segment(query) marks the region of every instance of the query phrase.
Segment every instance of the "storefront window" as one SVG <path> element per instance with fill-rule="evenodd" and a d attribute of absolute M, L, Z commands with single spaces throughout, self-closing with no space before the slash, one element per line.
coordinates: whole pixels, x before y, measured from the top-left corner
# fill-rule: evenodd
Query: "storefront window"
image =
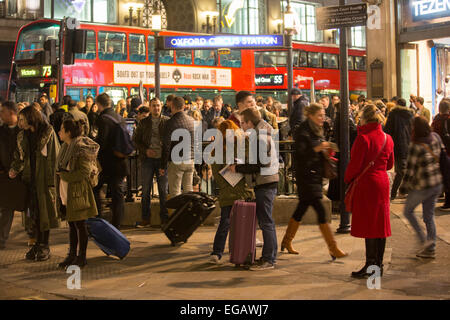
<path fill-rule="evenodd" d="M 221 23 L 221 33 L 244 34 L 259 34 L 260 30 L 264 30 L 264 28 L 261 24 L 266 20 L 260 15 L 265 12 L 264 2 L 257 0 L 217 0 L 217 7 L 221 13 L 222 20 Z"/>
<path fill-rule="evenodd" d="M 69 0 L 71 1 L 63 0 L 44 0 L 44 17 L 48 18 L 61 19 L 64 17 L 74 17 L 81 21 L 104 23 L 117 23 L 117 0 Z M 52 2 L 54 7 L 52 12 Z"/>
<path fill-rule="evenodd" d="M 359 26 L 355 27 L 352 27 L 351 30 L 351 43 L 352 47 L 366 47 L 366 43 L 365 26 Z"/>
<path fill-rule="evenodd" d="M 322 32 L 317 30 L 316 21 L 316 13 L 315 15 L 316 5 L 314 4 L 307 3 L 296 1 L 291 1 L 291 8 L 299 17 L 300 24 L 302 27 L 299 33 L 294 35 L 292 39 L 296 40 L 308 42 L 321 42 L 323 37 Z M 287 1 L 282 1 L 282 12 L 286 11 L 287 5 Z"/>
<path fill-rule="evenodd" d="M 75 0 L 71 2 L 67 1 L 59 0 L 53 0 L 54 4 L 54 11 L 53 18 L 57 19 L 61 19 L 65 17 L 72 17 L 77 19 L 81 21 L 91 21 L 91 0 Z"/>
<path fill-rule="evenodd" d="M 417 56 L 415 48 L 405 48 L 400 50 L 400 69 L 402 73 L 401 82 L 401 97 L 407 99 L 411 93 L 417 93 Z"/>

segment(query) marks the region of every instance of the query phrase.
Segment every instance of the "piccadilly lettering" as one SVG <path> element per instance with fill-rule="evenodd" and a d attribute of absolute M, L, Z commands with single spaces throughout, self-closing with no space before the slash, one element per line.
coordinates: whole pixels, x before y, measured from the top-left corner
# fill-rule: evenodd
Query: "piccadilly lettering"
<path fill-rule="evenodd" d="M 441 17 L 450 16 L 450 0 L 416 0 L 412 2 L 413 13 L 413 17 L 416 20 L 420 19 L 429 18 Z"/>

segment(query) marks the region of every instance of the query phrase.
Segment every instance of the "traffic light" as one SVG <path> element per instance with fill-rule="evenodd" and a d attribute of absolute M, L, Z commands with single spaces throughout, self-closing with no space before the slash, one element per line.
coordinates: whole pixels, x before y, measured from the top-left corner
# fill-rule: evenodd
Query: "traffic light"
<path fill-rule="evenodd" d="M 64 42 L 63 55 L 63 64 L 69 65 L 74 63 L 74 53 L 85 53 L 86 51 L 87 30 L 81 29 L 68 29 L 67 27 L 64 33 L 64 37 L 63 44 Z"/>

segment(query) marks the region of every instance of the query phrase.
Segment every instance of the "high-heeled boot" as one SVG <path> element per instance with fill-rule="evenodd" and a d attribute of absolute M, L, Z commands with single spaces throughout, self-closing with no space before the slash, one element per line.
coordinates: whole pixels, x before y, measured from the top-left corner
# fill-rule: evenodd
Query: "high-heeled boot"
<path fill-rule="evenodd" d="M 366 261 L 364 266 L 358 271 L 350 273 L 352 277 L 357 278 L 366 278 L 368 277 L 367 268 L 372 265 L 376 265 L 377 251 L 377 239 L 365 239 L 366 255 Z"/>
<path fill-rule="evenodd" d="M 319 224 L 319 228 L 327 244 L 329 251 L 329 253 L 333 260 L 337 258 L 342 258 L 347 256 L 348 254 L 344 252 L 337 247 L 337 243 L 332 232 L 330 224 L 326 223 L 324 224 Z"/>
<path fill-rule="evenodd" d="M 300 223 L 293 218 L 292 217 L 289 221 L 286 231 L 281 244 L 281 251 L 284 251 L 284 249 L 287 249 L 288 253 L 291 254 L 299 254 L 299 252 L 294 250 L 292 246 L 292 241 L 294 238 L 299 227 Z"/>
<path fill-rule="evenodd" d="M 68 254 L 63 262 L 59 263 L 58 266 L 60 268 L 65 268 L 73 264 L 77 256 L 78 237 L 75 229 L 72 225 L 69 231 L 69 235 L 70 245 Z"/>

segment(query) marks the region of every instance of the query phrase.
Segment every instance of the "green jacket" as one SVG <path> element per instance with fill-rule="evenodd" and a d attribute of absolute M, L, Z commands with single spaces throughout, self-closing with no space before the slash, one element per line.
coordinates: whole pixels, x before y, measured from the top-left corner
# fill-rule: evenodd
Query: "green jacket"
<path fill-rule="evenodd" d="M 91 171 L 91 164 L 89 160 L 83 157 L 79 156 L 74 159 L 73 170 L 66 172 L 62 171 L 57 177 L 57 189 L 58 197 L 60 197 L 59 190 L 60 180 L 62 179 L 68 183 L 66 214 L 66 219 L 68 222 L 84 220 L 97 216 L 98 213 L 94 196 L 89 179 Z"/>
<path fill-rule="evenodd" d="M 60 148 L 59 142 L 55 133 L 51 125 L 45 123 L 45 128 L 38 142 L 38 146 L 36 150 L 36 188 L 40 219 L 40 231 L 46 231 L 50 229 L 59 227 L 59 222 L 56 204 L 55 179 L 55 168 L 56 158 Z M 16 173 L 22 173 L 22 180 L 29 185 L 31 181 L 31 173 L 29 147 L 29 142 L 24 130 L 21 130 L 17 137 L 18 147 L 13 161 L 11 167 Z"/>
<path fill-rule="evenodd" d="M 141 160 L 147 159 L 146 151 L 149 147 L 151 142 L 152 132 L 152 114 L 146 118 L 140 121 L 136 128 L 135 133 L 133 139 L 139 152 L 139 156 Z M 163 136 L 165 124 L 170 118 L 161 114 L 161 120 L 159 125 L 159 129 L 161 144 L 162 146 L 162 138 Z"/>

